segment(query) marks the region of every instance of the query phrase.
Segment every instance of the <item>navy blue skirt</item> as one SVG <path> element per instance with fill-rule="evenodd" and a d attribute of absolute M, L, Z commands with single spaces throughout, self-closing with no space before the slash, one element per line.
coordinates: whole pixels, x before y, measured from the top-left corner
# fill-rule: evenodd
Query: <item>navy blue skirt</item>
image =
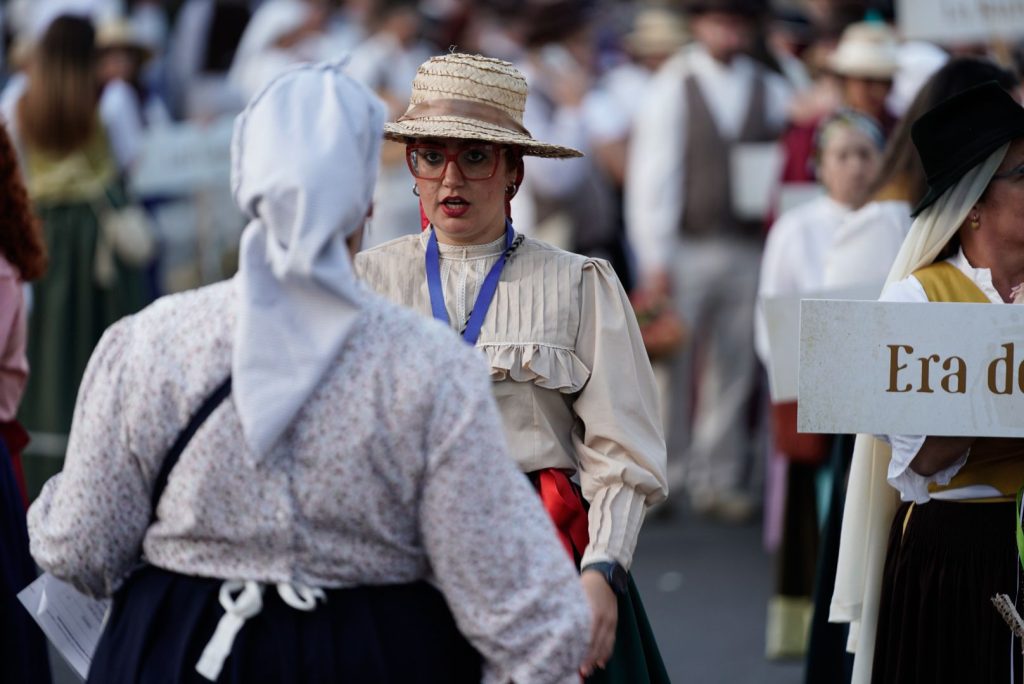
<path fill-rule="evenodd" d="M 31 617 L 17 599 L 16 594 L 37 577 L 35 564 L 29 554 L 29 544 L 23 500 L 5 442 L 0 438 L 0 680 L 7 682 L 32 683 L 50 681 L 45 637 Z"/>
<path fill-rule="evenodd" d="M 366 587 L 327 591 L 327 600 L 308 613 L 285 605 L 275 590 L 264 591 L 262 612 L 247 621 L 238 634 L 217 682 L 246 683 L 260 682 L 461 683 L 479 683 L 482 673 L 481 657 L 459 632 L 442 594 L 424 582 L 414 584 Z M 206 682 L 194 668 L 224 612 L 217 600 L 222 580 L 187 576 L 148 566 L 135 572 L 115 597 L 113 609 L 93 660 L 88 681 L 104 684 Z"/>

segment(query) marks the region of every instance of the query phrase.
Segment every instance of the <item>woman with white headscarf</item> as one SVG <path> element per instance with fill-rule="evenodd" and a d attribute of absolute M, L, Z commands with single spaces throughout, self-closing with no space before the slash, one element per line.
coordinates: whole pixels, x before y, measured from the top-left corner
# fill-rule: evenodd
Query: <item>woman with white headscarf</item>
<path fill-rule="evenodd" d="M 385 682 L 574 681 L 587 646 L 589 610 L 572 567 L 532 489 L 508 456 L 483 363 L 443 327 L 387 303 L 359 286 L 350 263 L 371 205 L 385 111 L 376 96 L 332 64 L 291 70 L 268 86 L 236 120 L 231 181 L 237 204 L 251 219 L 242 240 L 240 272 L 234 280 L 166 298 L 109 328 L 91 361 L 79 394 L 65 471 L 48 483 L 28 515 L 33 556 L 43 568 L 94 596 L 114 596 L 113 608 L 91 667 L 90 681 L 325 681 Z"/>
<path fill-rule="evenodd" d="M 993 439 L 894 435 L 875 438 L 863 434 L 857 438 L 845 508 L 837 577 L 830 620 L 851 623 L 849 647 L 856 652 L 853 682 L 966 682 L 1021 681 L 1021 647 L 989 601 L 998 592 L 1018 597 L 1019 560 L 1014 539 L 1014 495 L 1024 483 L 1024 467 L 1019 442 Z M 916 218 L 890 272 L 882 301 L 1001 303 L 1015 301 L 1024 279 L 1024 234 L 1020 218 L 1024 211 L 1024 110 L 993 81 L 955 95 L 921 117 L 911 133 L 926 172 L 929 189 L 914 211 Z"/>

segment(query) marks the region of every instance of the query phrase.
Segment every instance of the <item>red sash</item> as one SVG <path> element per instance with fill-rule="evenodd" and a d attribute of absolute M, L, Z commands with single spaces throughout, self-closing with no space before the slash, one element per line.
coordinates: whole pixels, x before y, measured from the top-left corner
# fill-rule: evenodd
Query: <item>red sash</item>
<path fill-rule="evenodd" d="M 533 472 L 532 478 L 542 502 L 556 528 L 558 534 L 567 552 L 577 565 L 589 542 L 588 517 L 581 494 L 562 470 L 551 468 Z"/>

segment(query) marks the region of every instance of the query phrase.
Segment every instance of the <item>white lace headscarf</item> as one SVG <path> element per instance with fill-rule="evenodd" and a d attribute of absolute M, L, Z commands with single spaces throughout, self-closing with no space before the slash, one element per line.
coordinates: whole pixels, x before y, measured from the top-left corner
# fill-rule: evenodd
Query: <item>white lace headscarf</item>
<path fill-rule="evenodd" d="M 279 439 L 335 359 L 368 296 L 356 279 L 345 239 L 362 227 L 372 201 L 386 110 L 371 90 L 342 73 L 340 64 L 304 65 L 279 76 L 254 98 L 236 121 L 232 146 L 232 188 L 236 203 L 250 219 L 242 237 L 239 272 L 236 277 L 239 311 L 232 356 L 233 396 L 253 463 L 264 457 Z"/>
<path fill-rule="evenodd" d="M 856 438 L 845 503 L 836 580 L 829 618 L 831 622 L 851 623 L 847 649 L 856 654 L 852 681 L 857 684 L 870 682 L 881 591 L 882 575 L 890 526 L 899 504 L 898 492 L 888 484 L 887 474 L 891 453 L 889 445 L 863 433 Z M 917 270 L 931 264 L 963 224 L 971 210 L 981 197 L 1006 154 L 1009 142 L 967 173 L 915 219 L 888 275 L 887 284 L 902 280 Z"/>

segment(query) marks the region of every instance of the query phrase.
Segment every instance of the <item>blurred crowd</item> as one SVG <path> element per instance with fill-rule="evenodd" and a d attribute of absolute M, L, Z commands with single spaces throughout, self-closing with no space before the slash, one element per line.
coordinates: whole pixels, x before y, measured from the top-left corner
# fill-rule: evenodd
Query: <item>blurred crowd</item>
<path fill-rule="evenodd" d="M 994 80 L 1019 98 L 1024 45 L 1006 41 L 942 45 L 902 39 L 892 0 L 478 0 L 10 0 L 0 5 L 3 46 L 1 110 L 43 230 L 50 267 L 31 287 L 28 344 L 32 375 L 17 417 L 33 434 L 34 459 L 25 460 L 30 495 L 60 466 L 76 391 L 90 354 L 106 326 L 157 296 L 231 276 L 243 219 L 231 203 L 229 156 L 231 118 L 273 78 L 297 62 L 347 59 L 348 72 L 374 88 L 395 120 L 405 111 L 418 64 L 450 49 L 510 60 L 526 75 L 531 93 L 523 122 L 533 137 L 586 152 L 570 162 L 528 157 L 526 180 L 511 206 L 515 229 L 569 250 L 608 259 L 631 294 L 663 391 L 672 497 L 657 513 L 670 516 L 679 506 L 728 522 L 746 522 L 764 509 L 767 542 L 780 556 L 779 601 L 770 608 L 769 656 L 803 653 L 820 526 L 829 502 L 820 496 L 822 473 L 830 467 L 827 445 L 795 432 L 795 404 L 768 400 L 769 328 L 757 297 L 795 296 L 846 286 L 879 286 L 910 224 L 910 208 L 924 192 L 923 172 L 909 141 L 912 120 L 942 99 L 976 83 Z M 368 245 L 421 231 L 421 215 L 400 143 L 384 144 Z M 843 464 L 828 472 L 841 480 Z"/>

